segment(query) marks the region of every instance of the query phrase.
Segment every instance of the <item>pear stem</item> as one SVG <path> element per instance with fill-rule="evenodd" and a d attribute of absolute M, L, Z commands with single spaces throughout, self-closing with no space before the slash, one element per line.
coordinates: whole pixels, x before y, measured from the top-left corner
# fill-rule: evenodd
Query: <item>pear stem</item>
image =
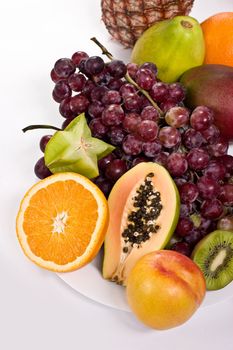
<path fill-rule="evenodd" d="M 61 129 L 54 126 L 48 125 L 31 125 L 29 126 L 28 126 L 22 129 L 22 130 L 24 133 L 30 130 L 39 129 L 52 129 L 58 131 L 62 130 Z"/>
<path fill-rule="evenodd" d="M 125 79 L 131 84 L 137 88 L 149 101 L 154 108 L 159 112 L 160 116 L 164 115 L 163 114 L 163 112 L 156 103 L 151 97 L 148 93 L 148 92 L 143 89 L 141 89 L 135 81 L 129 76 L 128 71 L 125 76 Z M 102 54 L 107 56 L 110 60 L 113 60 L 114 58 L 112 54 L 94 37 L 93 37 L 89 40 L 91 40 L 102 50 Z"/>

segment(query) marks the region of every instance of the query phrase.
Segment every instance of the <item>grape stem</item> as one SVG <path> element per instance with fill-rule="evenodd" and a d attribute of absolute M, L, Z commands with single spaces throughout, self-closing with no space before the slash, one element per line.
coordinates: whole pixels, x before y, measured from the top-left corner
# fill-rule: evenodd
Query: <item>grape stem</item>
<path fill-rule="evenodd" d="M 159 112 L 161 118 L 163 116 L 163 112 L 156 103 L 151 97 L 148 93 L 148 92 L 143 89 L 141 89 L 135 81 L 129 76 L 128 71 L 125 76 L 125 79 L 131 84 L 137 88 L 149 101 L 154 108 Z M 113 60 L 114 58 L 112 54 L 94 37 L 93 37 L 89 40 L 91 40 L 102 50 L 102 54 L 107 56 L 110 60 Z"/>
<path fill-rule="evenodd" d="M 29 126 L 28 126 L 22 129 L 22 130 L 24 133 L 30 130 L 39 129 L 51 129 L 55 130 L 60 131 L 61 129 L 54 126 L 48 125 L 31 125 Z"/>

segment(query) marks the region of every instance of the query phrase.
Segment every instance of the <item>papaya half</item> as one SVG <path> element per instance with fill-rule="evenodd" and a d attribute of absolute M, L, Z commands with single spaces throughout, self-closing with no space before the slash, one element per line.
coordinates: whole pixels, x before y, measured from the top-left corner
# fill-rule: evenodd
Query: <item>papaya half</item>
<path fill-rule="evenodd" d="M 104 247 L 103 277 L 116 282 L 116 283 L 126 285 L 129 273 L 139 258 L 150 252 L 164 248 L 170 239 L 176 227 L 179 215 L 180 202 L 178 191 L 174 182 L 165 168 L 155 163 L 149 162 L 138 164 L 126 173 L 117 181 L 112 190 L 108 200 L 110 216 L 109 224 L 105 240 Z"/>
<path fill-rule="evenodd" d="M 214 64 L 209 64 L 193 68 L 187 71 L 181 76 L 180 81 L 183 84 L 187 91 L 185 104 L 192 109 L 200 105 L 204 105 L 212 109 L 214 113 L 215 124 L 220 130 L 222 136 L 228 140 L 233 140 L 233 67 Z"/>

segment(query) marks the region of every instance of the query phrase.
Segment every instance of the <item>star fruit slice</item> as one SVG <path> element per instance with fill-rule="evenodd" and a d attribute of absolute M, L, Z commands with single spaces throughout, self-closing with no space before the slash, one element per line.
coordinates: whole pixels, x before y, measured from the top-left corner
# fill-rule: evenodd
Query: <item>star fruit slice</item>
<path fill-rule="evenodd" d="M 50 140 L 47 145 L 45 151 L 45 163 L 46 165 L 52 173 L 69 172 L 76 172 L 89 178 L 93 178 L 99 175 L 99 173 L 97 161 L 110 153 L 116 148 L 109 144 L 108 144 L 103 141 L 96 138 L 92 137 L 90 129 L 87 124 L 84 113 L 77 117 L 62 131 L 57 131 Z"/>

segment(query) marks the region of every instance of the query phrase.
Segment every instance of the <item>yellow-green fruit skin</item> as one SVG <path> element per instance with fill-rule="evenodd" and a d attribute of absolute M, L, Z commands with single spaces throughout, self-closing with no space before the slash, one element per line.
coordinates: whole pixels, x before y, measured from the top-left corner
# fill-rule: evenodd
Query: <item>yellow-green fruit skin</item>
<path fill-rule="evenodd" d="M 140 65 L 146 62 L 152 62 L 156 64 L 158 68 L 158 78 L 163 81 L 169 83 L 176 82 L 184 72 L 189 69 L 203 64 L 205 53 L 205 46 L 203 34 L 200 24 L 196 19 L 188 16 L 177 16 L 172 19 L 159 22 L 155 24 L 145 31 L 136 43 L 133 49 L 131 57 L 131 61 Z"/>

